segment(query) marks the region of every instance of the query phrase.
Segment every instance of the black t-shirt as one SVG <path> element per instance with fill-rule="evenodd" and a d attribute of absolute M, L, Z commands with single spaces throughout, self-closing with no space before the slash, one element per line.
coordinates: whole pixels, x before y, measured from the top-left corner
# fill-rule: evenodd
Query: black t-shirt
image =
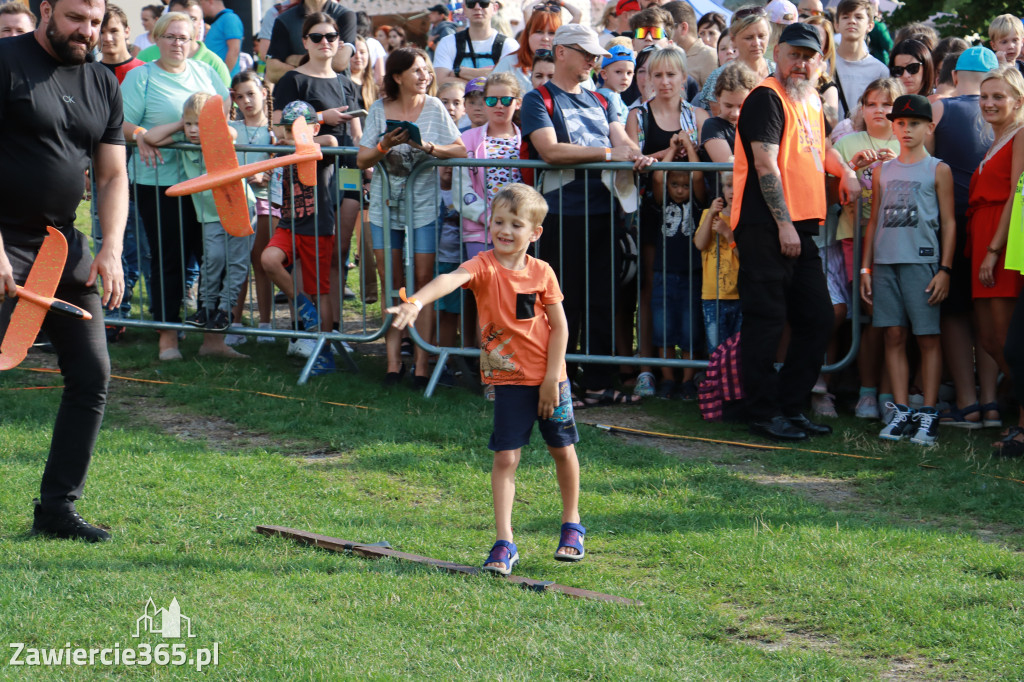
<path fill-rule="evenodd" d="M 302 42 L 302 26 L 308 11 L 304 2 L 278 15 L 273 27 L 267 57 L 283 61 L 294 54 L 307 54 Z M 356 14 L 336 2 L 328 0 L 320 11 L 332 17 L 338 25 L 339 39 L 342 43 L 354 43 L 356 36 Z"/>
<path fill-rule="evenodd" d="M 785 126 L 785 114 L 781 100 L 775 92 L 766 87 L 757 87 L 749 94 L 744 102 L 737 128 L 748 167 L 745 187 L 734 189 L 743 191 L 741 213 L 740 218 L 744 224 L 755 223 L 776 223 L 762 195 L 751 148 L 752 142 L 761 142 L 778 145 L 781 143 Z M 819 222 L 815 219 L 793 222 L 798 231 L 813 234 L 818 234 Z M 800 182 L 815 181 L 824 182 L 823 178 L 811 179 L 801 178 Z M 787 181 L 783 174 L 783 182 Z"/>
<path fill-rule="evenodd" d="M 700 147 L 697 149 L 699 160 L 703 162 L 711 162 L 711 159 L 705 148 L 706 143 L 711 140 L 720 139 L 725 141 L 729 144 L 730 151 L 734 151 L 734 143 L 736 131 L 736 127 L 726 120 L 719 117 L 711 117 L 705 121 L 700 133 Z"/>
<path fill-rule="evenodd" d="M 348 106 L 352 109 L 357 108 L 357 97 L 354 84 L 346 75 L 338 74 L 331 78 L 322 78 L 310 76 L 294 70 L 285 73 L 274 88 L 274 111 L 282 111 L 291 102 L 299 100 L 309 103 L 319 112 L 336 107 Z M 348 126 L 344 124 L 331 126 L 321 123 L 319 135 L 333 135 L 341 146 L 354 146 Z"/>
<path fill-rule="evenodd" d="M 0 224 L 4 239 L 13 243 L 41 243 L 47 225 L 66 228 L 74 224 L 76 210 L 85 188 L 85 172 L 99 143 L 124 145 L 122 102 L 117 80 L 102 64 L 90 62 L 79 66 L 64 66 L 45 51 L 31 32 L 20 36 L 0 40 L 0 197 Z M 22 235 L 10 234 L 14 229 Z"/>
<path fill-rule="evenodd" d="M 335 214 L 334 207 L 335 193 L 330 190 L 334 182 L 334 161 L 327 157 L 317 162 L 317 186 L 313 187 L 302 184 L 294 165 L 275 170 L 272 180 L 271 202 L 281 208 L 281 217 L 277 227 L 291 230 L 297 235 L 329 237 L 334 234 L 335 224 Z"/>

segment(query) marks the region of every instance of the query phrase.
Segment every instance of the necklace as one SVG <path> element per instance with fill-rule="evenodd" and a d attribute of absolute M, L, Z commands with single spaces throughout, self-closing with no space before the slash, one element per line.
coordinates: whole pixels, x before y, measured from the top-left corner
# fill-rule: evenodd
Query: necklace
<path fill-rule="evenodd" d="M 1024 124 L 1020 125 L 1011 125 L 996 138 L 979 165 L 979 172 L 989 160 L 1002 149 L 1003 146 L 1014 137 L 1017 132 L 1024 128 Z"/>

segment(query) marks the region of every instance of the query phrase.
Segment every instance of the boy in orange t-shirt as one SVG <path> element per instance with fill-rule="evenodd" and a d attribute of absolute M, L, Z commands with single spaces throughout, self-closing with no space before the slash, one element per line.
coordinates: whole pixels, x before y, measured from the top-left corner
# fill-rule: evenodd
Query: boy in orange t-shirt
<path fill-rule="evenodd" d="M 539 239 L 548 207 L 542 195 L 524 184 L 509 184 L 492 201 L 489 228 L 493 249 L 481 253 L 450 273 L 441 274 L 400 305 L 386 309 L 395 315 L 393 325 L 400 330 L 414 321 L 423 307 L 463 286 L 475 294 L 481 338 L 481 373 L 484 382 L 495 386 L 494 429 L 488 447 L 493 450 L 492 487 L 497 538 L 482 569 L 508 576 L 519 559 L 511 524 L 516 472 L 523 444 L 527 445 L 536 420 L 555 464 L 563 505 L 560 541 L 554 559 L 573 562 L 583 559 L 585 531 L 578 514 L 579 466 L 574 445 L 578 440 L 565 364 L 568 326 L 562 304 L 563 297 L 551 266 L 527 254 L 528 248 Z"/>

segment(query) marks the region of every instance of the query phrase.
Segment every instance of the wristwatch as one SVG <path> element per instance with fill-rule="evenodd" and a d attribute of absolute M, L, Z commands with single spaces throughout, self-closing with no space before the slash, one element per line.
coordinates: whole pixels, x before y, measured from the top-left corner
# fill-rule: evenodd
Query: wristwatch
<path fill-rule="evenodd" d="M 951 267 L 943 265 L 939 265 L 938 270 L 946 273 L 946 274 L 951 276 L 953 271 Z"/>
<path fill-rule="evenodd" d="M 455 66 L 453 69 L 453 73 L 456 78 L 460 77 L 461 66 Z"/>

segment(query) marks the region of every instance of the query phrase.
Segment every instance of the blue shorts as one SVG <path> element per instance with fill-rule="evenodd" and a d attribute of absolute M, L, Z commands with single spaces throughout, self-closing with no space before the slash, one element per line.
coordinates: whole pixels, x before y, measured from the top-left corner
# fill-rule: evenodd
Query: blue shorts
<path fill-rule="evenodd" d="M 432 254 L 436 253 L 437 229 L 436 222 L 432 222 L 414 229 L 413 254 Z M 405 244 L 406 230 L 402 228 L 394 228 L 390 229 L 391 250 L 402 250 Z M 373 250 L 384 250 L 384 232 L 381 226 L 370 224 Z"/>
<path fill-rule="evenodd" d="M 550 420 L 538 417 L 539 395 L 540 386 L 495 385 L 495 392 L 493 432 L 488 447 L 491 451 L 515 450 L 528 445 L 534 422 L 538 423 L 539 429 L 546 444 L 551 447 L 564 447 L 577 443 L 579 439 L 572 406 L 571 389 L 568 381 L 561 381 L 559 385 L 559 402 Z"/>
<path fill-rule="evenodd" d="M 702 300 L 705 333 L 707 344 L 707 350 L 709 357 L 719 345 L 723 343 L 740 330 L 742 322 L 741 302 L 737 299 Z"/>
<path fill-rule="evenodd" d="M 462 304 L 461 297 L 464 290 L 458 289 L 437 300 L 434 305 L 435 310 L 440 312 L 451 313 L 458 315 L 462 314 Z M 435 265 L 435 270 L 438 275 L 450 273 L 456 270 L 461 265 L 457 263 L 437 262 Z"/>
<path fill-rule="evenodd" d="M 690 276 L 656 271 L 653 273 L 651 309 L 653 325 L 653 345 L 659 348 L 666 347 L 673 348 L 677 346 L 689 352 L 691 346 L 698 351 L 702 343 L 702 331 L 703 313 L 702 302 L 699 297 L 701 282 L 699 273 L 695 274 L 694 288 L 691 288 Z"/>

